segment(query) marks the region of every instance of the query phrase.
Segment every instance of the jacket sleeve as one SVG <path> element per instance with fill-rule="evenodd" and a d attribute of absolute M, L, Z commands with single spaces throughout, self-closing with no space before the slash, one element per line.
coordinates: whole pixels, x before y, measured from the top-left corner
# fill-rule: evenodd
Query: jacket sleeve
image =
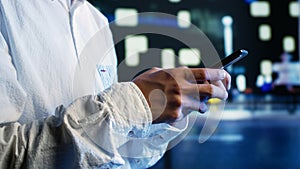
<path fill-rule="evenodd" d="M 0 91 L 1 95 L 0 100 L 0 123 L 4 123 L 13 121 L 17 121 L 21 115 L 24 108 L 25 103 L 26 99 L 26 94 L 24 90 L 18 81 L 18 76 L 16 72 L 15 68 L 13 64 L 13 61 L 8 51 L 8 47 L 2 33 L 0 33 L 0 73 L 1 71 L 0 80 Z M 0 22 L 0 26 L 1 28 L 1 24 Z"/>
<path fill-rule="evenodd" d="M 165 124 L 151 125 L 152 117 L 146 101 L 137 86 L 131 82 L 124 82 L 112 85 L 112 87 L 95 96 L 88 96 L 82 97 L 76 100 L 70 105 L 66 107 L 61 106 L 56 109 L 56 115 L 40 121 L 36 121 L 30 124 L 22 125 L 17 123 L 2 124 L 0 131 L 0 160 L 1 168 L 19 168 L 23 167 L 32 168 L 64 168 L 68 167 L 83 168 L 88 168 L 92 167 L 101 168 L 115 168 L 121 166 L 125 168 L 146 168 L 152 166 L 162 157 L 166 150 L 169 142 L 182 132 L 183 129 L 179 129 Z"/>
<path fill-rule="evenodd" d="M 114 168 L 122 166 L 122 168 L 146 168 L 151 166 L 157 162 L 163 155 L 167 149 L 168 143 L 183 131 L 182 130 L 166 124 L 152 124 L 152 118 L 151 113 L 146 101 L 138 87 L 133 82 L 116 83 L 106 90 L 97 95 L 81 97 L 76 100 L 70 105 L 66 107 L 61 106 L 57 107 L 55 115 L 45 119 L 22 125 L 17 121 L 22 113 L 26 98 L 26 94 L 18 82 L 18 77 L 10 56 L 8 53 L 8 48 L 1 33 L 0 35 L 0 91 L 1 95 L 0 100 L 0 168 L 77 168 Z"/>
<path fill-rule="evenodd" d="M 156 163 L 163 155 L 167 149 L 168 143 L 184 130 L 165 124 L 152 124 L 151 113 L 146 101 L 141 92 L 135 84 L 131 82 L 121 83 L 116 83 L 106 90 L 96 95 L 89 95 L 84 97 L 80 97 L 67 107 L 61 106 L 56 108 L 55 116 L 51 116 L 45 119 L 26 124 L 21 124 L 17 122 L 23 111 L 26 100 L 26 93 L 19 83 L 17 71 L 15 70 L 13 58 L 9 54 L 9 49 L 5 40 L 6 34 L 1 29 L 0 38 L 0 91 L 1 95 L 0 100 L 0 168 L 71 168 L 116 168 L 121 166 L 121 168 L 146 168 Z"/>

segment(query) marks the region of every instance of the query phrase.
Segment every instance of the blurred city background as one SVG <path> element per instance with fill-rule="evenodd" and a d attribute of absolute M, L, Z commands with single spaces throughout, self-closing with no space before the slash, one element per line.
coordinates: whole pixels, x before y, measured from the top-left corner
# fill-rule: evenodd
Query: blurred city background
<path fill-rule="evenodd" d="M 180 169 L 184 168 L 193 169 L 300 169 L 300 95 L 299 14 L 299 2 L 294 0 L 275 1 L 267 0 L 155 0 L 148 1 L 132 0 L 88 0 L 94 5 L 108 18 L 114 36 L 117 42 L 116 47 L 119 63 L 119 81 L 129 81 L 136 73 L 145 68 L 156 66 L 166 68 L 179 66 L 200 67 L 210 64 L 217 60 L 204 58 L 215 52 L 207 52 L 205 48 L 210 42 L 220 59 L 239 49 L 245 49 L 249 51 L 249 55 L 243 60 L 227 68 L 232 76 L 232 88 L 219 125 L 213 135 L 205 142 L 201 144 L 197 141 L 205 119 L 205 115 L 199 115 L 194 126 L 184 139 L 177 145 L 166 153 L 163 158 L 151 169 Z M 200 29 L 208 38 L 209 42 L 203 42 L 203 35 L 194 29 Z M 155 31 L 139 32 L 148 28 Z"/>

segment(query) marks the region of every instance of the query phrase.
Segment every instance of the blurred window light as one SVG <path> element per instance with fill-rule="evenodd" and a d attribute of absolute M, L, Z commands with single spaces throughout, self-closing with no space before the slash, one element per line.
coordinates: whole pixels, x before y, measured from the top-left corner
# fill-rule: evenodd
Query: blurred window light
<path fill-rule="evenodd" d="M 295 46 L 295 41 L 294 37 L 290 36 L 285 36 L 283 39 L 283 50 L 286 52 L 294 52 L 296 47 Z"/>
<path fill-rule="evenodd" d="M 134 27 L 138 25 L 138 11 L 136 9 L 132 8 L 117 8 L 115 11 L 115 21 L 116 25 L 121 26 L 123 26 Z"/>
<path fill-rule="evenodd" d="M 258 87 L 262 87 L 265 81 L 263 75 L 259 74 L 261 75 L 258 75 L 256 82 L 256 86 Z"/>
<path fill-rule="evenodd" d="M 178 26 L 182 28 L 186 28 L 190 27 L 191 23 L 191 13 L 189 11 L 183 10 L 181 12 L 180 10 L 177 14 L 177 18 Z"/>
<path fill-rule="evenodd" d="M 266 17 L 270 16 L 271 11 L 270 10 L 270 3 L 267 1 L 255 1 L 250 4 L 250 12 L 251 16 L 256 17 Z"/>
<path fill-rule="evenodd" d="M 290 2 L 289 7 L 289 13 L 291 17 L 299 17 L 299 2 L 297 1 L 292 1 L 294 2 Z"/>
<path fill-rule="evenodd" d="M 246 79 L 245 75 L 240 74 L 240 76 L 239 74 L 236 78 L 236 84 L 238 91 L 243 92 L 246 90 Z"/>
<path fill-rule="evenodd" d="M 184 48 L 185 49 L 180 49 L 179 52 L 179 62 L 181 65 L 188 66 L 196 66 L 200 64 L 201 60 L 200 55 L 200 51 L 198 49 L 194 48 L 190 49 Z"/>
<path fill-rule="evenodd" d="M 224 27 L 224 41 L 225 55 L 228 55 L 232 53 L 233 49 L 232 44 L 233 40 L 231 39 L 233 39 L 233 35 L 232 28 L 233 18 L 230 16 L 225 16 L 223 17 L 222 18 L 222 23 Z"/>
<path fill-rule="evenodd" d="M 148 51 L 148 39 L 146 36 L 142 35 L 135 36 L 131 35 L 130 35 L 125 38 L 125 62 L 127 66 L 132 67 L 138 66 L 140 63 L 140 58 L 139 54 L 142 53 L 144 53 Z"/>
<path fill-rule="evenodd" d="M 271 83 L 272 81 L 272 75 L 268 75 L 266 76 L 265 77 L 265 82 L 267 83 Z"/>
<path fill-rule="evenodd" d="M 243 109 L 236 109 L 238 110 L 229 109 L 227 110 L 225 109 L 222 115 L 222 120 L 231 121 L 242 120 L 246 119 L 250 119 L 252 116 L 251 111 Z"/>
<path fill-rule="evenodd" d="M 224 26 L 231 26 L 233 22 L 233 20 L 231 16 L 226 16 L 222 17 L 222 22 Z"/>
<path fill-rule="evenodd" d="M 169 49 L 170 48 L 166 49 L 163 49 L 161 53 L 161 60 L 162 68 L 174 68 L 175 66 L 175 53 L 173 49 Z"/>
<path fill-rule="evenodd" d="M 180 0 L 169 0 L 169 2 L 174 3 L 178 3 L 182 1 Z"/>
<path fill-rule="evenodd" d="M 271 28 L 270 26 L 266 24 L 263 24 L 259 26 L 259 32 L 258 30 L 259 34 L 259 39 L 263 41 L 267 41 L 271 40 L 272 34 Z"/>
<path fill-rule="evenodd" d="M 243 135 L 239 134 L 216 134 L 218 135 L 213 135 L 210 139 L 210 141 L 214 141 L 229 142 L 236 142 L 243 141 L 244 139 Z M 239 113 L 235 113 L 237 114 L 231 114 L 230 115 L 235 116 Z M 226 114 L 227 115 L 222 115 L 225 116 L 229 116 L 229 113 L 228 115 Z"/>
<path fill-rule="evenodd" d="M 260 63 L 260 71 L 263 76 L 267 76 L 272 75 L 272 61 L 268 60 L 262 60 Z"/>

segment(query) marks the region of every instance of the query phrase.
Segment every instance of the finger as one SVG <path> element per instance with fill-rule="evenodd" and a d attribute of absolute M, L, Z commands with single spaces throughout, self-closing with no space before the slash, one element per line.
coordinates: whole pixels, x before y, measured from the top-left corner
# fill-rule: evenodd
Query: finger
<path fill-rule="evenodd" d="M 216 83 L 212 82 L 211 83 L 216 85 L 219 86 L 223 85 L 224 87 L 227 91 L 230 90 L 231 86 L 231 77 L 226 71 L 225 78 L 222 80 L 220 81 L 223 83 L 218 83 L 220 82 Z M 220 84 L 222 85 L 219 85 Z"/>
<path fill-rule="evenodd" d="M 223 81 L 224 81 L 224 84 L 227 90 L 230 90 L 231 86 L 231 78 L 230 74 L 226 73 L 226 76 Z"/>
<path fill-rule="evenodd" d="M 222 81 L 218 80 L 220 81 L 215 81 L 209 82 L 211 83 L 205 82 L 200 84 L 196 84 L 190 83 L 185 84 L 183 88 L 181 88 L 182 93 L 184 96 L 188 96 L 198 100 L 201 98 L 213 97 L 217 95 L 217 92 L 221 91 L 222 92 L 221 96 L 223 96 L 224 90 L 226 93 L 226 89 Z"/>
<path fill-rule="evenodd" d="M 186 99 L 183 105 L 184 105 L 182 109 L 184 115 L 186 115 L 192 112 L 193 111 L 197 111 L 201 113 L 203 113 L 207 111 L 208 110 L 208 106 L 207 106 L 206 102 L 200 101 L 196 99 L 192 98 L 187 98 L 189 99 Z"/>
<path fill-rule="evenodd" d="M 215 84 L 196 84 L 198 87 L 198 92 L 200 96 L 207 96 L 211 98 L 218 98 L 224 100 L 226 100 L 228 98 L 228 94 L 224 86 L 221 81 L 217 81 L 213 83 Z"/>
<path fill-rule="evenodd" d="M 227 90 L 227 88 L 226 83 L 229 83 L 225 81 L 228 81 L 224 79 L 223 80 L 213 81 L 211 81 L 211 84 L 218 87 L 222 88 L 223 90 Z"/>
<path fill-rule="evenodd" d="M 220 83 L 221 84 L 222 84 L 226 90 L 230 90 L 231 86 L 231 78 L 230 74 L 225 71 L 225 78 L 222 80 L 221 81 L 222 83 L 217 82 L 220 80 L 216 81 L 205 81 L 200 84 L 206 84 L 210 83 L 221 87 Z M 216 82 L 218 83 L 215 83 Z"/>
<path fill-rule="evenodd" d="M 190 69 L 192 73 L 192 74 L 196 81 L 200 81 L 213 80 L 213 81 L 220 80 L 224 79 L 226 76 L 226 71 L 222 69 L 217 69 L 201 68 L 192 68 Z"/>

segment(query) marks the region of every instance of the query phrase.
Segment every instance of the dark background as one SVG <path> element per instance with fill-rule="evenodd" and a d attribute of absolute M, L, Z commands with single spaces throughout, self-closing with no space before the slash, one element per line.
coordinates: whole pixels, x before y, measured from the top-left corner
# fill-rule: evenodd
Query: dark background
<path fill-rule="evenodd" d="M 269 1 L 271 9 L 271 13 L 269 17 L 250 17 L 249 6 L 250 1 L 242 0 L 228 0 L 224 1 L 216 0 L 183 0 L 178 3 L 172 3 L 167 0 L 153 0 L 149 1 L 131 0 L 88 0 L 93 4 L 111 21 L 114 21 L 114 11 L 118 8 L 130 8 L 137 9 L 138 12 L 161 12 L 171 14 L 176 16 L 178 11 L 183 10 L 187 10 L 191 12 L 192 23 L 204 32 L 218 52 L 220 58 L 224 57 L 223 27 L 221 23 L 221 18 L 226 15 L 230 16 L 234 19 L 233 28 L 233 50 L 243 48 L 249 51 L 248 58 L 234 65 L 231 73 L 233 77 L 240 73 L 245 74 L 247 79 L 247 88 L 256 93 L 262 92 L 256 86 L 256 80 L 259 73 L 259 67 L 260 63 L 263 59 L 267 59 L 276 62 L 280 61 L 280 56 L 283 52 L 282 41 L 284 36 L 288 35 L 295 37 L 296 45 L 296 50 L 289 53 L 293 55 L 293 61 L 299 61 L 298 36 L 298 17 L 289 17 L 289 6 L 290 0 L 280 1 Z M 176 52 L 181 48 L 185 46 L 172 38 L 159 35 L 148 34 L 149 41 L 149 47 L 154 48 L 163 48 L 168 47 L 173 48 Z M 260 24 L 267 24 L 271 26 L 272 32 L 272 39 L 269 41 L 261 41 L 258 37 L 258 29 Z M 121 41 L 116 47 L 118 56 L 120 63 L 124 58 L 124 45 Z M 113 32 L 125 32 L 134 28 L 121 27 L 111 24 Z M 159 63 L 155 61 L 155 57 L 160 57 L 152 54 L 145 57 L 151 57 L 154 66 L 159 66 Z M 121 80 L 128 80 L 129 76 L 122 74 L 123 70 L 120 74 Z M 164 23 L 159 24 L 155 23 L 156 27 L 167 27 Z M 186 30 L 181 31 L 186 31 L 187 36 L 194 36 Z M 175 27 L 169 25 L 171 31 Z M 142 22 L 139 27 L 143 26 Z M 130 67 L 127 71 L 130 72 Z M 236 85 L 233 82 L 233 87 Z M 149 62 L 147 60 L 143 62 Z"/>

